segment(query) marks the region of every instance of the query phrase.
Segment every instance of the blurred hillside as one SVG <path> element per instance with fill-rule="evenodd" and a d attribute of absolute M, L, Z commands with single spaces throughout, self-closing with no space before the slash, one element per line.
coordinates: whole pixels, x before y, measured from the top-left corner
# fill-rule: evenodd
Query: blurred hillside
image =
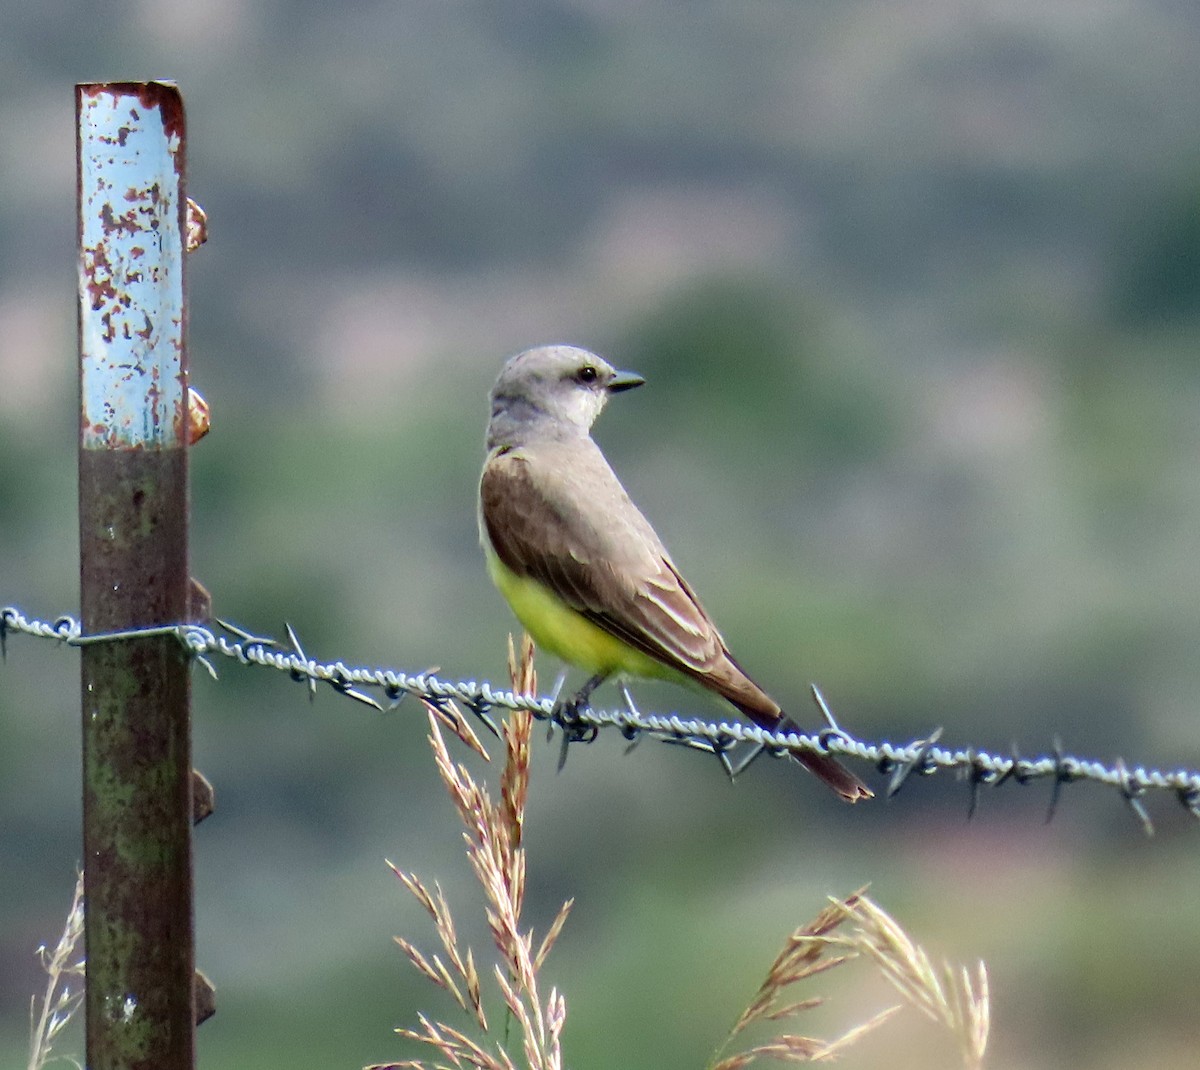
<path fill-rule="evenodd" d="M 818 680 L 842 721 L 864 735 L 905 741 L 943 724 L 947 742 L 1042 753 L 1057 735 L 1076 753 L 1196 768 L 1200 685 L 1200 132 L 1200 9 L 1187 3 L 859 0 L 634 6 L 597 0 L 353 3 L 140 0 L 96 7 L 0 2 L 0 601 L 49 618 L 76 609 L 74 91 L 77 80 L 177 78 L 189 109 L 190 192 L 210 214 L 210 243 L 190 261 L 192 380 L 213 405 L 214 433 L 193 452 L 193 566 L 225 618 L 277 635 L 290 620 L 313 656 L 500 678 L 510 616 L 486 582 L 476 542 L 474 497 L 488 389 L 505 355 L 543 341 L 583 343 L 649 380 L 606 412 L 596 436 L 751 672 L 806 720 L 806 683 Z M 538 750 L 529 827 L 531 919 L 542 930 L 566 895 L 579 900 L 550 967 L 569 1004 L 565 1047 L 571 1067 L 700 1067 L 788 932 L 832 895 L 863 885 L 940 954 L 993 969 L 996 1070 L 1172 1064 L 1194 1049 L 1200 841 L 1185 814 L 1157 801 L 1153 842 L 1107 792 L 1067 788 L 1055 823 L 1043 826 L 1045 793 L 1005 788 L 967 825 L 965 786 L 915 782 L 893 803 L 843 810 L 789 769 L 757 767 L 733 788 L 697 756 L 612 740 L 578 751 L 555 777 L 556 744 Z M 432 1002 L 389 938 L 426 939 L 425 920 L 394 884 L 384 856 L 469 897 L 450 808 L 432 770 L 415 707 L 385 717 L 236 667 L 196 679 L 196 763 L 217 786 L 218 811 L 196 834 L 198 962 L 218 984 L 218 1015 L 198 1032 L 204 1070 L 351 1067 L 406 1054 L 391 1031 Z M 16 638 L 0 671 L 0 1066 L 23 1066 L 29 996 L 42 985 L 32 950 L 61 926 L 79 853 L 77 656 Z M 887 1065 L 927 1067 L 932 1043 L 915 1019 L 890 1027 Z M 643 688 L 643 706 L 707 710 L 692 694 Z"/>

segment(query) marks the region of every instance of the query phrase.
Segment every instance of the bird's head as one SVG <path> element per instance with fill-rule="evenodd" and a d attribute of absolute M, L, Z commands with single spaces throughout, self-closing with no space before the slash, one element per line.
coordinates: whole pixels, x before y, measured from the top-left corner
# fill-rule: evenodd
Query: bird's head
<path fill-rule="evenodd" d="M 584 349 L 566 345 L 549 345 L 526 350 L 510 358 L 503 367 L 491 393 L 492 412 L 488 438 L 489 449 L 507 443 L 501 440 L 532 436 L 555 437 L 586 436 L 611 395 L 641 385 L 645 379 L 633 373 L 618 371 L 600 357 Z"/>

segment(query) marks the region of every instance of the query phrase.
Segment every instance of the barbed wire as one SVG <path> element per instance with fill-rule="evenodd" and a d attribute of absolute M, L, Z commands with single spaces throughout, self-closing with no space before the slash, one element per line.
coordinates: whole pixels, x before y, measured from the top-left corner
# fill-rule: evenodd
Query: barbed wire
<path fill-rule="evenodd" d="M 982 787 L 1050 780 L 1053 787 L 1046 821 L 1054 817 L 1063 785 L 1086 780 L 1115 788 L 1149 835 L 1154 828 L 1142 800 L 1148 790 L 1171 792 L 1190 813 L 1200 819 L 1200 772 L 1182 768 L 1172 771 L 1129 765 L 1120 758 L 1110 763 L 1070 755 L 1056 739 L 1052 754 L 1031 758 L 968 747 L 951 750 L 938 745 L 943 729 L 905 744 L 860 740 L 838 724 L 818 687 L 812 686 L 812 696 L 827 726 L 817 733 L 777 732 L 738 721 L 719 721 L 643 712 L 636 709 L 607 710 L 556 702 L 555 698 L 523 695 L 479 681 L 445 681 L 432 672 L 409 673 L 394 669 L 353 666 L 341 660 L 326 663 L 307 656 L 293 628 L 287 624 L 288 644 L 214 619 L 219 632 L 198 624 L 184 624 L 84 635 L 79 621 L 65 614 L 50 622 L 28 617 L 14 606 L 0 608 L 0 657 L 6 657 L 7 636 L 20 634 L 76 646 L 156 636 L 173 636 L 217 680 L 214 657 L 282 671 L 314 693 L 318 684 L 328 685 L 337 693 L 380 711 L 393 709 L 406 697 L 415 696 L 454 725 L 460 703 L 492 734 L 500 734 L 491 712 L 496 709 L 524 710 L 562 732 L 561 766 L 571 742 L 589 742 L 605 729 L 616 729 L 632 744 L 648 737 L 715 755 L 727 775 L 734 779 L 762 754 L 778 758 L 804 753 L 829 754 L 868 762 L 889 779 L 885 795 L 893 797 L 910 778 L 951 770 L 967 781 L 970 789 L 969 815 L 975 812 Z M 387 702 L 386 706 L 369 691 L 377 690 Z"/>

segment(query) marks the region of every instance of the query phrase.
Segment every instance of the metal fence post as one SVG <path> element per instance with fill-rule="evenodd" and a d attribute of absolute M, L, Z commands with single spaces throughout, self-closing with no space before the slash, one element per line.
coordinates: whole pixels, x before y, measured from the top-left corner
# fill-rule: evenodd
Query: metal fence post
<path fill-rule="evenodd" d="M 184 108 L 176 86 L 153 82 L 83 84 L 76 87 L 79 233 L 79 314 L 81 413 L 79 465 L 82 624 L 85 634 L 181 622 L 187 618 L 188 572 L 187 362 L 184 276 L 186 216 Z M 82 650 L 84 856 L 87 954 L 86 1041 L 88 1070 L 190 1070 L 194 1065 L 194 956 L 191 841 L 190 691 L 188 658 L 174 636 L 99 642 Z"/>

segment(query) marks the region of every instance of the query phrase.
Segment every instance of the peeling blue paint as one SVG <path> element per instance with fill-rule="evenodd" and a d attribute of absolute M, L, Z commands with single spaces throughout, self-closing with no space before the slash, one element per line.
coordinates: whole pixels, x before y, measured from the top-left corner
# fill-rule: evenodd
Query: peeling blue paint
<path fill-rule="evenodd" d="M 186 198 L 182 183 L 182 100 L 175 86 L 164 83 L 136 84 L 89 85 L 78 97 L 80 242 L 81 442 L 86 449 L 165 448 L 186 445 L 186 375 L 184 359 L 184 246 Z"/>

